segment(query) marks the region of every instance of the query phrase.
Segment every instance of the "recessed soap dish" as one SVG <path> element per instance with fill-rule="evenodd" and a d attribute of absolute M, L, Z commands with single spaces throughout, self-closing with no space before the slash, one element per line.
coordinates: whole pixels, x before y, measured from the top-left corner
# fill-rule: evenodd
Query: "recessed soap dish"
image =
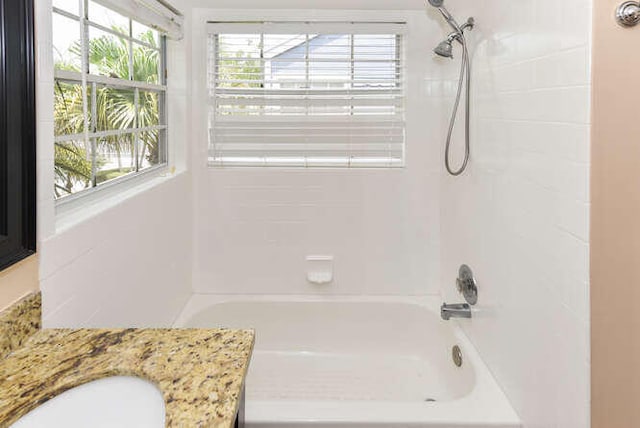
<path fill-rule="evenodd" d="M 311 284 L 323 285 L 331 283 L 333 280 L 333 264 L 334 256 L 325 256 L 320 255 L 318 256 L 307 256 L 306 260 L 307 262 L 307 279 Z"/>

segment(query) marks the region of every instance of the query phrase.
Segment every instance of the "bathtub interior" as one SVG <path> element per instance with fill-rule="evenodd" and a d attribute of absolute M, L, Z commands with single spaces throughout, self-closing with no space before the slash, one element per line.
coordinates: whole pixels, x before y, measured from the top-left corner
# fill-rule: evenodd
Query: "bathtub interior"
<path fill-rule="evenodd" d="M 186 315 L 177 323 L 180 327 L 203 328 L 219 327 L 228 328 L 251 328 L 256 330 L 256 343 L 247 383 L 247 400 L 287 400 L 397 402 L 451 401 L 467 396 L 475 386 L 475 373 L 472 364 L 455 365 L 452 358 L 452 347 L 459 343 L 450 326 L 439 319 L 435 313 L 420 305 L 394 302 L 345 302 L 263 301 L 224 301 L 193 311 L 192 315 Z"/>

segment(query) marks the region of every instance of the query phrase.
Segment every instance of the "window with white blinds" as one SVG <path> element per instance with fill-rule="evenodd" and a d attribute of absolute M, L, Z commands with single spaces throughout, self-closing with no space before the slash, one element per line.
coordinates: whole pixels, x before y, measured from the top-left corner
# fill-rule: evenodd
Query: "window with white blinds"
<path fill-rule="evenodd" d="M 402 167 L 404 163 L 404 144 L 405 136 L 402 46 L 404 25 L 387 23 L 218 23 L 209 25 L 209 57 L 210 141 L 209 164 L 216 166 L 344 167 Z"/>

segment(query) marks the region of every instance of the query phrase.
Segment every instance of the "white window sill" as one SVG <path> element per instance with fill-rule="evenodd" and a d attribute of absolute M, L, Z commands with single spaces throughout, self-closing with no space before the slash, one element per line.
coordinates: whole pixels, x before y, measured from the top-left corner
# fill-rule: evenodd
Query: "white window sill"
<path fill-rule="evenodd" d="M 98 189 L 69 201 L 61 200 L 56 203 L 56 233 L 61 233 L 75 226 L 91 219 L 126 201 L 165 183 L 182 174 L 183 172 L 176 173 L 174 169 L 167 166 L 163 166 L 120 183 L 115 184 L 102 189 Z"/>

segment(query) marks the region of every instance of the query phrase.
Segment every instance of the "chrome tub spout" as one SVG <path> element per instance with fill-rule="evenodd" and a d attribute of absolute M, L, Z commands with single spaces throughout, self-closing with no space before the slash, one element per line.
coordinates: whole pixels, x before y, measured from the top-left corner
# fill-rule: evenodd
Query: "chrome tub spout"
<path fill-rule="evenodd" d="M 471 319 L 472 315 L 471 309 L 469 304 L 446 304 L 446 303 L 441 306 L 441 316 L 443 320 L 447 321 L 453 318 L 462 318 Z"/>

